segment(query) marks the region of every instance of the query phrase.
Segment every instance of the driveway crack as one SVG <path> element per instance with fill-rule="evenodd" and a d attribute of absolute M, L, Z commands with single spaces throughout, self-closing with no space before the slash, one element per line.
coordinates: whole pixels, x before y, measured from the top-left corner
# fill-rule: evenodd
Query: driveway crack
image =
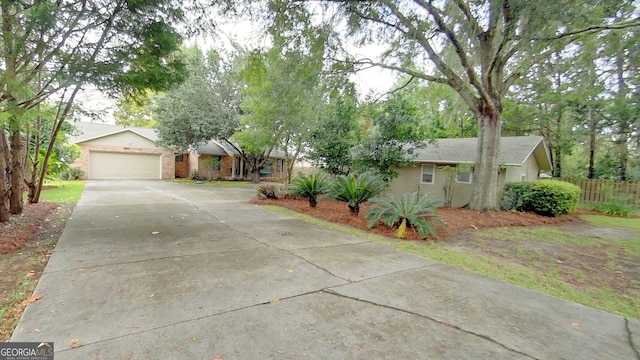
<path fill-rule="evenodd" d="M 631 349 L 635 352 L 636 356 L 637 359 L 640 360 L 640 352 L 636 346 L 634 342 L 633 335 L 633 333 L 630 328 L 629 324 L 629 320 L 628 318 L 624 318 L 625 322 L 625 327 L 628 335 L 628 339 Z"/>
<path fill-rule="evenodd" d="M 473 336 L 481 338 L 497 345 L 509 351 L 514 352 L 532 359 L 539 360 L 539 359 L 516 349 L 511 348 L 489 336 L 471 331 L 460 327 L 456 325 L 444 322 L 440 320 L 418 313 L 388 305 L 378 303 L 368 300 L 354 297 L 342 294 L 330 289 L 325 289 L 324 292 L 332 295 L 357 301 L 392 310 L 401 312 L 410 315 L 419 317 L 457 330 Z"/>

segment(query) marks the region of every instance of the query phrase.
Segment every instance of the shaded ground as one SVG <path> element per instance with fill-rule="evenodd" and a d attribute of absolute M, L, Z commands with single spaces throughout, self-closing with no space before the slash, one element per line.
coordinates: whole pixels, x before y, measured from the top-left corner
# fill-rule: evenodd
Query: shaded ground
<path fill-rule="evenodd" d="M 64 228 L 65 222 L 70 215 L 73 207 L 68 205 L 61 206 L 53 203 L 41 202 L 42 203 L 25 205 L 23 214 L 19 216 L 13 216 L 9 222 L 0 225 L 0 276 L 0 309 L 2 317 L 2 323 L 0 323 L 0 341 L 8 341 L 14 328 L 27 304 L 36 299 L 30 298 L 33 291 Z"/>
<path fill-rule="evenodd" d="M 463 230 L 497 227 L 514 226 L 529 226 L 555 224 L 578 221 L 578 217 L 574 214 L 553 218 L 541 216 L 531 213 L 507 212 L 481 212 L 467 209 L 441 208 L 438 213 L 438 218 L 446 224 L 446 228 L 439 228 L 437 238 L 441 239 L 449 237 Z M 310 208 L 307 200 L 286 198 L 278 200 L 268 199 L 256 199 L 251 202 L 262 205 L 276 205 L 318 218 L 332 222 L 340 223 L 377 233 L 381 235 L 391 237 L 395 237 L 395 230 L 383 225 L 378 225 L 369 230 L 364 215 L 368 207 L 367 203 L 361 206 L 360 213 L 356 216 L 349 211 L 346 203 L 328 199 L 321 200 L 315 208 Z M 408 229 L 406 239 L 411 240 L 420 240 L 419 233 Z"/>

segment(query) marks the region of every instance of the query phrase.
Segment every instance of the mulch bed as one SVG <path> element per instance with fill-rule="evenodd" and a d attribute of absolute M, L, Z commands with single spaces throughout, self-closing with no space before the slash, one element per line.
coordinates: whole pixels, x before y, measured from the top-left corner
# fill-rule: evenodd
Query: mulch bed
<path fill-rule="evenodd" d="M 460 231 L 484 228 L 512 226 L 533 226 L 555 224 L 575 221 L 579 221 L 577 215 L 571 214 L 554 218 L 542 216 L 532 213 L 526 213 L 506 211 L 484 212 L 466 209 L 448 208 L 439 208 L 437 217 L 446 224 L 446 228 L 438 228 L 438 234 L 437 239 L 442 239 L 452 236 Z M 331 222 L 338 223 L 373 232 L 388 237 L 395 237 L 396 230 L 383 225 L 377 225 L 369 230 L 364 216 L 369 204 L 362 204 L 359 214 L 355 215 L 350 212 L 346 203 L 324 198 L 315 208 L 310 208 L 307 199 L 295 199 L 289 198 L 276 200 L 275 199 L 253 199 L 252 203 L 260 205 L 273 205 L 282 207 L 317 218 Z M 421 240 L 419 233 L 409 229 L 406 234 L 406 239 L 413 240 Z"/>
<path fill-rule="evenodd" d="M 42 228 L 42 224 L 51 213 L 60 206 L 58 204 L 46 202 L 42 202 L 35 204 L 25 204 L 22 215 L 13 215 L 8 222 L 0 223 L 0 254 L 5 254 L 10 253 L 22 247 L 30 238 L 35 233 Z"/>

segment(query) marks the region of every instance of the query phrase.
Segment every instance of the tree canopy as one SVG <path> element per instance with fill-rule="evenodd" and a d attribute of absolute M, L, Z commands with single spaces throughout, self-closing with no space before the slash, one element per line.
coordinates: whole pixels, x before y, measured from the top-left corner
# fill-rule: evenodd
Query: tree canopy
<path fill-rule="evenodd" d="M 455 90 L 475 117 L 478 125 L 477 155 L 471 208 L 479 210 L 494 209 L 498 207 L 499 142 L 501 134 L 501 120 L 505 97 L 514 83 L 530 70 L 532 65 L 544 60 L 579 39 L 599 32 L 629 29 L 640 25 L 640 20 L 631 14 L 620 14 L 617 10 L 626 2 L 620 1 L 582 1 L 571 6 L 555 1 L 467 1 L 461 0 L 436 2 L 419 0 L 409 1 L 392 0 L 374 1 L 302 1 L 292 3 L 280 0 L 268 1 L 274 26 L 286 32 L 301 24 L 299 13 L 322 5 L 324 12 L 333 14 L 316 19 L 320 26 L 337 29 L 328 40 L 333 51 L 330 55 L 335 60 L 361 67 L 375 66 L 393 70 L 424 80 L 446 85 Z M 358 45 L 375 45 L 383 49 L 377 58 L 358 57 L 349 50 Z"/>

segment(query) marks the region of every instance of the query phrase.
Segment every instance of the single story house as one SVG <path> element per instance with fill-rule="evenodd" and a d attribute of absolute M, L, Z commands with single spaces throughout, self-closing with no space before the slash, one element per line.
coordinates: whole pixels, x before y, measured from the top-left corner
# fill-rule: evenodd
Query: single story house
<path fill-rule="evenodd" d="M 85 179 L 161 179 L 188 178 L 196 174 L 202 179 L 248 179 L 251 174 L 237 149 L 221 141 L 213 140 L 189 153 L 177 154 L 171 149 L 158 145 L 158 136 L 155 129 L 130 127 L 99 123 L 77 122 L 73 124 L 77 130 L 67 141 L 79 145 L 82 155 L 71 165 L 83 169 Z M 260 170 L 261 178 L 285 178 L 287 161 L 284 152 L 275 149 Z"/>
<path fill-rule="evenodd" d="M 462 207 L 470 202 L 473 185 L 473 172 L 477 151 L 477 138 L 452 138 L 437 140 L 435 144 L 429 144 L 423 148 L 417 150 L 413 160 L 417 166 L 394 169 L 399 173 L 398 177 L 391 182 L 389 192 L 397 196 L 406 193 L 418 192 L 423 193 L 431 193 L 434 198 L 442 200 L 447 204 L 454 207 Z M 501 137 L 500 144 L 499 162 L 500 166 L 499 183 L 500 189 L 508 182 L 518 182 L 538 179 L 541 171 L 550 171 L 553 166 L 543 137 L 539 136 Z"/>
<path fill-rule="evenodd" d="M 189 160 L 189 177 L 196 173 L 200 179 L 222 179 L 226 180 L 241 179 L 247 179 L 251 177 L 251 173 L 242 157 L 236 148 L 222 141 L 212 140 L 206 144 L 198 147 L 189 154 L 184 154 Z M 287 161 L 284 152 L 279 150 L 273 150 L 268 159 L 260 169 L 260 176 L 263 178 L 285 178 L 287 171 L 286 167 Z M 176 177 L 187 177 L 182 174 L 176 173 Z M 176 164 L 177 168 L 179 163 L 177 157 Z"/>
<path fill-rule="evenodd" d="M 77 129 L 76 134 L 69 136 L 68 142 L 76 144 L 80 147 L 81 155 L 72 166 L 81 168 L 84 172 L 84 179 L 173 179 L 175 175 L 175 155 L 173 150 L 157 145 L 158 137 L 154 129 L 129 127 L 97 123 L 81 122 L 77 122 L 73 124 Z"/>

